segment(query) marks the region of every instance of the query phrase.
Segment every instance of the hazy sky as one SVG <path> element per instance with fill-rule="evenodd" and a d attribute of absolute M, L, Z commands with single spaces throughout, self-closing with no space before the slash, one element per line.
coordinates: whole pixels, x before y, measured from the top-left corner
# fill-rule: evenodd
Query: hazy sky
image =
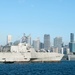
<path fill-rule="evenodd" d="M 57 37 L 55 36 L 59 36 L 63 37 L 63 41 L 65 42 L 69 42 L 69 38 L 70 38 L 69 36 L 72 31 L 75 35 L 75 0 L 0 0 L 0 42 L 1 44 L 5 44 L 6 42 L 6 38 L 8 34 L 11 34 L 13 37 L 13 41 L 18 39 L 23 35 L 21 34 L 26 33 L 26 35 L 31 34 L 32 38 L 35 39 L 38 37 L 40 37 L 41 41 L 43 41 L 43 35 L 46 34 L 50 34 L 51 38 L 51 41 L 53 41 L 53 38 Z"/>

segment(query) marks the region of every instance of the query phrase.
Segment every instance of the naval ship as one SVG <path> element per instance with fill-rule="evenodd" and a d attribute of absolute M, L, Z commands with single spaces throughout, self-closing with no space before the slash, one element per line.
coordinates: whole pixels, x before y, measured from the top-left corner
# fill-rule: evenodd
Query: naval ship
<path fill-rule="evenodd" d="M 7 50 L 5 48 L 4 52 L 2 52 L 4 51 L 0 52 L 0 62 L 6 63 L 10 63 L 21 62 L 25 62 L 23 63 L 28 62 L 48 62 L 55 61 L 53 62 L 60 61 L 61 61 L 64 55 L 64 54 L 52 52 L 44 52 L 36 51 L 31 45 L 27 43 L 27 39 L 31 36 L 25 36 L 25 33 L 21 40 L 23 42 L 20 42 L 16 45 L 12 44 L 14 45 L 11 45 L 9 51 L 5 51 Z M 6 47 L 7 47 L 7 46 L 6 45 Z"/>
<path fill-rule="evenodd" d="M 0 52 L 0 62 L 5 63 L 9 63 L 22 62 L 50 62 L 54 61 L 54 62 L 58 61 L 62 61 L 60 60 L 62 59 L 64 55 L 60 53 L 50 52 L 36 52 L 34 48 L 28 44 L 24 43 L 19 43 L 19 44 L 15 46 L 16 45 L 11 46 L 10 48 L 10 52 Z"/>

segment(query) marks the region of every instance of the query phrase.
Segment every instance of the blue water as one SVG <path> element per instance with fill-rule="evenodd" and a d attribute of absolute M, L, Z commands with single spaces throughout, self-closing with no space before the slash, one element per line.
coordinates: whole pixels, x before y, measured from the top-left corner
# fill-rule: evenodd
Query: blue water
<path fill-rule="evenodd" d="M 75 62 L 73 61 L 68 62 L 70 61 L 65 61 L 67 62 L 53 63 L 27 63 L 23 64 L 25 63 L 22 63 L 18 64 L 20 63 L 10 64 L 0 64 L 0 75 L 75 75 Z"/>

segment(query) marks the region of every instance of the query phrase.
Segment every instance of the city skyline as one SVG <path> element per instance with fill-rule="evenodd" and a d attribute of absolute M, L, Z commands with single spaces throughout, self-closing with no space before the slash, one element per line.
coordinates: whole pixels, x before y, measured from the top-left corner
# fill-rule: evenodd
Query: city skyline
<path fill-rule="evenodd" d="M 7 1 L 5 0 L 1 1 L 0 2 L 0 27 L 1 25 L 0 30 L 0 44 L 6 44 L 6 39 L 7 35 L 12 35 L 13 37 L 13 41 L 14 41 L 20 38 L 24 32 L 25 33 L 27 34 L 25 35 L 31 34 L 33 40 L 34 39 L 38 37 L 40 37 L 40 40 L 43 41 L 44 34 L 50 34 L 51 39 L 51 43 L 52 42 L 54 38 L 58 36 L 62 37 L 64 42 L 67 43 L 70 41 L 70 33 L 74 33 L 75 35 L 75 9 L 74 11 L 75 3 L 74 5 L 75 1 L 75 0 L 70 1 L 70 0 L 66 1 L 68 0 L 46 0 L 48 1 L 44 0 L 12 0 L 14 1 L 7 0 Z"/>
<path fill-rule="evenodd" d="M 2 45 L 6 45 L 12 43 L 13 45 L 16 41 L 21 42 L 23 42 L 24 39 L 24 42 L 29 43 L 27 44 L 33 45 L 33 41 L 37 41 L 35 40 L 39 39 L 40 43 L 46 44 L 44 43 L 47 42 L 46 45 L 48 42 L 49 45 L 47 46 L 54 46 L 55 41 L 56 37 L 57 39 L 61 39 L 62 40 L 62 44 L 65 45 L 69 45 L 69 44 L 71 41 L 72 39 L 74 43 L 75 42 L 74 38 L 74 34 L 75 33 L 70 33 L 69 40 L 66 44 L 64 40 L 63 42 L 63 38 L 61 36 L 57 36 L 53 38 L 51 38 L 50 34 L 44 34 L 42 39 L 44 40 L 42 42 L 40 38 L 41 37 L 36 37 L 36 39 L 32 39 L 32 37 L 29 33 L 29 35 L 27 35 L 24 33 L 25 34 L 21 34 L 23 35 L 21 36 L 17 39 L 13 41 L 13 36 L 11 35 L 7 35 L 5 44 L 0 44 Z M 50 37 L 45 37 L 45 35 L 48 36 Z M 73 36 L 71 35 L 73 34 Z"/>

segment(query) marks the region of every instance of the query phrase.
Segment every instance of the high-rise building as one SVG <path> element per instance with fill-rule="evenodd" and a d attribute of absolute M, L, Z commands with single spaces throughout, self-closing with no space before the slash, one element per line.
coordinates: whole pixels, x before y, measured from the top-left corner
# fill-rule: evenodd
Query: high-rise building
<path fill-rule="evenodd" d="M 9 35 L 7 37 L 7 44 L 10 45 L 12 44 L 12 37 L 13 36 Z"/>
<path fill-rule="evenodd" d="M 40 49 L 44 49 L 44 43 L 40 42 Z"/>
<path fill-rule="evenodd" d="M 69 44 L 70 52 L 75 53 L 75 42 L 70 42 Z"/>
<path fill-rule="evenodd" d="M 49 34 L 45 34 L 44 37 L 44 48 L 45 50 L 49 50 L 50 48 L 50 35 Z"/>
<path fill-rule="evenodd" d="M 75 53 L 75 46 L 74 37 L 74 33 L 71 33 L 70 36 L 70 43 L 69 44 L 70 52 Z"/>
<path fill-rule="evenodd" d="M 33 41 L 33 46 L 36 51 L 39 51 L 40 49 L 40 40 L 38 39 L 34 40 Z"/>
<path fill-rule="evenodd" d="M 54 40 L 54 47 L 58 48 L 60 50 L 62 47 L 62 37 L 55 37 Z"/>
<path fill-rule="evenodd" d="M 74 42 L 74 33 L 71 33 L 70 36 L 70 42 Z"/>

